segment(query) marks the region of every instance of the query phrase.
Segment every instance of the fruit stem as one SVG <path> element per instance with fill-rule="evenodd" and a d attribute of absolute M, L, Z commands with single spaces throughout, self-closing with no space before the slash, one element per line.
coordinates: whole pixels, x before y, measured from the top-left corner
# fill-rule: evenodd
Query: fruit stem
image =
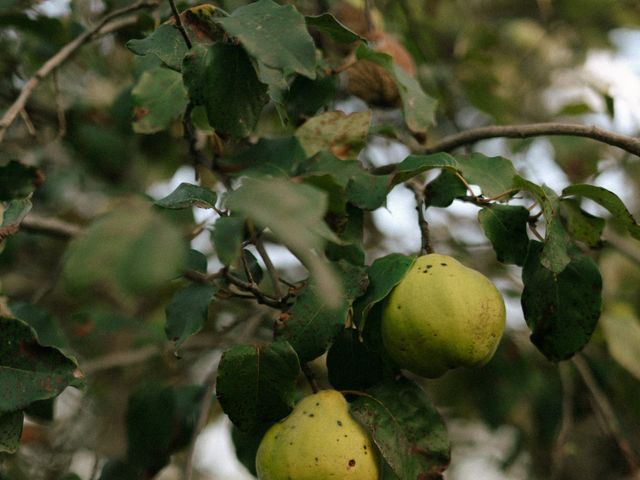
<path fill-rule="evenodd" d="M 418 222 L 421 233 L 421 246 L 420 255 L 435 253 L 431 244 L 429 224 L 426 219 L 425 212 L 426 212 L 425 193 L 425 188 L 419 181 L 411 180 L 405 183 L 406 187 L 413 191 L 416 201 L 416 209 L 418 217 Z"/>
<path fill-rule="evenodd" d="M 302 370 L 314 394 L 318 392 L 320 389 L 315 376 L 308 363 L 301 363 Z"/>

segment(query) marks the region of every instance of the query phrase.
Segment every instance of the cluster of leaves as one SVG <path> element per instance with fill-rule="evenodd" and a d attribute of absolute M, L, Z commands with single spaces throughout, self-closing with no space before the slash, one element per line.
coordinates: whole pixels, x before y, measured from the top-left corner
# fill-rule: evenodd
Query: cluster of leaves
<path fill-rule="evenodd" d="M 327 383 L 348 393 L 352 414 L 368 429 L 384 460 L 384 478 L 439 478 L 450 461 L 450 444 L 445 425 L 430 397 L 415 380 L 404 377 L 386 356 L 379 337 L 380 312 L 385 298 L 413 264 L 414 257 L 393 253 L 368 262 L 366 243 L 368 214 L 384 205 L 392 189 L 408 181 L 420 182 L 424 204 L 418 208 L 448 208 L 455 200 L 477 205 L 479 224 L 493 247 L 498 263 L 522 267 L 522 309 L 535 347 L 553 362 L 569 359 L 586 346 L 597 327 L 602 307 L 602 277 L 588 249 L 601 247 L 605 220 L 584 211 L 583 198 L 598 204 L 610 213 L 611 223 L 640 241 L 640 226 L 615 193 L 584 183 L 569 186 L 560 193 L 522 177 L 508 158 L 480 155 L 416 154 L 385 170 L 367 169 L 358 158 L 372 131 L 400 138 L 405 127 L 418 139 L 434 126 L 436 101 L 422 90 L 419 82 L 329 14 L 304 16 L 293 6 L 258 0 L 230 12 L 209 4 L 187 9 L 180 16 L 182 27 L 171 17 L 144 38 L 127 41 L 128 49 L 140 57 L 131 96 L 134 132 L 151 136 L 151 144 L 181 123 L 191 145 L 191 157 L 203 179 L 199 184 L 184 183 L 152 207 L 147 200 L 127 199 L 89 225 L 66 249 L 61 279 L 72 299 L 53 308 L 74 312 L 71 329 L 81 341 L 73 350 L 88 357 L 111 352 L 104 344 L 105 332 L 135 330 L 134 339 L 124 339 L 125 346 L 142 341 L 162 345 L 158 329 L 179 349 L 186 348 L 194 335 L 211 328 L 214 310 L 249 299 L 272 308 L 261 343 L 233 345 L 225 351 L 218 369 L 217 392 L 219 404 L 235 425 L 234 439 L 239 457 L 252 472 L 258 440 L 265 429 L 288 414 L 300 392 L 298 382 L 310 363 L 326 358 Z M 8 391 L 0 408 L 0 451 L 13 452 L 18 448 L 23 415 L 46 409 L 51 420 L 51 400 L 67 386 L 81 386 L 80 373 L 54 317 L 32 304 L 10 303 L 0 331 L 0 387 Z M 166 387 L 154 385 L 132 390 L 125 408 L 127 451 L 114 456 L 102 469 L 101 480 L 149 478 L 165 466 L 172 454 L 186 447 L 195 433 L 204 390 L 190 385 Z M 327 51 L 318 51 L 314 39 L 319 36 L 329 45 L 352 45 L 353 59 L 372 61 L 388 72 L 400 92 L 403 127 L 378 125 L 369 111 L 346 114 L 331 109 L 340 93 L 337 71 Z M 32 196 L 44 179 L 39 169 L 11 160 L 0 171 L 0 199 L 4 208 L 0 239 L 13 239 L 30 208 Z M 212 213 L 211 242 L 222 269 L 210 273 L 205 255 L 187 248 L 182 226 L 190 224 L 193 207 Z M 309 277 L 294 283 L 286 280 L 263 251 L 265 241 L 284 245 L 309 272 Z M 470 82 L 460 75 L 470 103 L 503 119 L 508 109 L 477 76 Z M 85 148 L 78 139 L 87 127 L 72 124 L 73 147 L 87 156 L 96 155 L 94 168 L 116 177 L 121 173 L 100 147 Z M 162 312 L 149 329 L 134 320 L 144 307 Z M 196 129 L 213 144 L 213 159 L 196 149 Z M 118 136 L 93 132 L 113 153 Z M 462 67 L 477 71 L 479 63 L 472 48 Z M 114 316 L 99 309 L 105 304 L 117 305 L 126 315 Z M 425 185 L 425 174 L 433 170 L 440 174 Z M 620 335 L 615 323 L 607 322 L 607 331 Z M 498 40 L 473 41 L 474 49 Z M 77 306 L 94 302 L 89 314 Z M 270 121 L 278 135 L 264 133 Z M 522 384 L 537 386 L 534 374 Z M 491 414 L 495 425 L 501 412 Z M 236 316 L 248 319 L 246 310 Z"/>

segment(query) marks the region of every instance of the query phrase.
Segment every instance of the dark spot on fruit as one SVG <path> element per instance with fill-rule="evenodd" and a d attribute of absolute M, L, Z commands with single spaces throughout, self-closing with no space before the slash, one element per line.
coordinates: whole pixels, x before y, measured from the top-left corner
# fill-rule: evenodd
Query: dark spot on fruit
<path fill-rule="evenodd" d="M 365 445 L 363 445 L 364 450 L 367 450 L 367 446 Z"/>
<path fill-rule="evenodd" d="M 321 404 L 318 402 L 316 402 L 316 406 L 319 406 Z"/>
<path fill-rule="evenodd" d="M 433 265 L 427 265 L 426 268 L 429 269 L 433 267 Z"/>
<path fill-rule="evenodd" d="M 315 457 L 315 461 L 317 464 L 319 460 L 318 457 Z"/>
<path fill-rule="evenodd" d="M 355 459 L 351 459 L 348 464 L 350 467 L 354 467 L 356 464 L 356 463 Z"/>
<path fill-rule="evenodd" d="M 345 433 L 344 438 L 347 438 L 349 436 L 346 434 Z"/>
<path fill-rule="evenodd" d="M 447 264 L 446 263 L 442 263 L 439 265 L 443 266 L 447 266 Z"/>
<path fill-rule="evenodd" d="M 341 427 L 342 427 L 343 424 L 342 423 L 340 420 L 337 420 L 337 425 Z"/>
<path fill-rule="evenodd" d="M 293 442 L 290 442 L 289 445 L 293 445 Z"/>
<path fill-rule="evenodd" d="M 400 310 L 402 307 L 399 305 L 397 305 L 397 309 Z"/>
<path fill-rule="evenodd" d="M 309 414 L 309 417 L 314 417 L 314 414 Z"/>

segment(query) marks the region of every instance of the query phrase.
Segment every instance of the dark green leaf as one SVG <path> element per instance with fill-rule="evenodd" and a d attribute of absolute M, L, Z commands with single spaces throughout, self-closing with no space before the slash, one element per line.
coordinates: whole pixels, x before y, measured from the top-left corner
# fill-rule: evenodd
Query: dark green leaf
<path fill-rule="evenodd" d="M 522 274 L 524 285 L 521 302 L 526 322 L 532 331 L 531 340 L 550 361 L 559 361 L 569 358 L 582 349 L 588 342 L 597 324 L 601 310 L 602 280 L 597 266 L 592 259 L 581 254 L 575 249 L 569 250 L 570 262 L 561 273 L 555 274 L 544 267 L 540 260 L 542 245 L 538 242 L 532 242 Z"/>
<path fill-rule="evenodd" d="M 10 303 L 10 308 L 15 317 L 26 322 L 36 331 L 39 345 L 54 347 L 62 350 L 69 348 L 69 342 L 64 331 L 63 331 L 59 322 L 47 311 L 41 307 L 27 302 L 18 302 L 14 303 Z"/>
<path fill-rule="evenodd" d="M 301 162 L 305 160 L 306 155 L 296 137 L 284 137 L 272 139 L 261 138 L 258 143 L 248 148 L 239 154 L 232 157 L 223 158 L 219 160 L 219 166 L 232 175 L 261 176 L 265 175 L 282 176 L 291 176 Z"/>
<path fill-rule="evenodd" d="M 393 184 L 401 183 L 423 172 L 436 168 L 444 168 L 460 172 L 465 179 L 467 183 L 477 185 L 481 188 L 483 194 L 489 197 L 496 197 L 514 189 L 514 179 L 516 172 L 511 161 L 502 157 L 488 157 L 476 153 L 467 157 L 459 156 L 454 157 L 446 153 L 438 153 L 429 155 L 410 155 L 397 166 L 393 179 Z"/>
<path fill-rule="evenodd" d="M 116 460 L 111 460 L 106 463 L 103 468 L 99 480 L 140 480 L 143 474 L 143 468 L 130 462 L 118 459 Z"/>
<path fill-rule="evenodd" d="M 364 170 L 360 162 L 353 160 L 340 160 L 330 153 L 323 151 L 305 163 L 303 168 L 297 173 L 307 178 L 320 175 L 333 177 L 335 184 L 345 189 L 348 200 L 357 207 L 367 210 L 373 210 L 383 205 L 390 187 L 388 176 L 375 176 Z"/>
<path fill-rule="evenodd" d="M 131 92 L 134 109 L 133 131 L 137 133 L 149 134 L 158 132 L 167 129 L 175 119 L 179 117 L 186 107 L 187 101 L 187 93 L 183 83 L 181 74 L 163 67 L 156 67 L 144 72 Z"/>
<path fill-rule="evenodd" d="M 203 273 L 206 273 L 208 268 L 208 261 L 206 256 L 198 250 L 190 249 L 188 253 L 187 269 Z"/>
<path fill-rule="evenodd" d="M 302 362 L 312 360 L 323 354 L 342 330 L 347 321 L 353 300 L 363 293 L 368 283 L 364 268 L 343 263 L 339 263 L 340 269 L 339 273 L 344 293 L 338 298 L 337 306 L 329 306 L 327 301 L 319 294 L 317 286 L 313 283 L 309 285 L 297 296 L 294 304 L 287 313 L 287 318 L 276 334 L 288 340 L 295 350 Z"/>
<path fill-rule="evenodd" d="M 15 453 L 19 448 L 23 425 L 23 415 L 22 411 L 5 412 L 0 412 L 0 453 Z"/>
<path fill-rule="evenodd" d="M 271 68 L 280 70 L 286 75 L 297 73 L 315 79 L 315 68 L 316 64 L 315 47 L 312 39 L 307 30 L 304 18 L 294 7 L 289 5 L 281 6 L 271 0 L 260 0 L 246 6 L 238 8 L 228 17 L 215 19 L 230 35 L 237 38 L 241 44 L 253 58 Z"/>
<path fill-rule="evenodd" d="M 34 402 L 29 405 L 24 411 L 25 414 L 40 421 L 51 422 L 54 417 L 54 398 Z"/>
<path fill-rule="evenodd" d="M 236 216 L 227 216 L 219 218 L 215 223 L 212 235 L 212 241 L 217 255 L 220 261 L 225 265 L 231 265 L 239 258 L 241 250 L 242 243 L 244 239 L 245 223 L 244 219 Z"/>
<path fill-rule="evenodd" d="M 558 211 L 558 196 L 551 190 L 543 186 L 539 186 L 517 175 L 514 179 L 514 187 L 527 191 L 533 194 L 544 214 L 546 232 L 545 237 L 544 248 L 540 260 L 543 266 L 556 273 L 560 273 L 570 263 L 570 258 L 567 251 L 570 244 L 570 238 L 561 221 Z"/>
<path fill-rule="evenodd" d="M 459 177 L 450 170 L 444 169 L 439 176 L 427 184 L 425 191 L 425 202 L 428 207 L 438 207 L 445 208 L 451 205 L 456 198 L 467 194 L 467 187 Z"/>
<path fill-rule="evenodd" d="M 368 388 L 382 380 L 383 372 L 383 365 L 381 357 L 376 353 L 370 350 L 360 336 L 358 330 L 352 329 L 343 329 L 342 333 L 338 336 L 328 352 L 326 361 L 329 381 L 336 390 L 363 390 Z"/>
<path fill-rule="evenodd" d="M 628 229 L 629 233 L 635 238 L 640 240 L 640 226 L 617 195 L 601 187 L 590 185 L 581 184 L 579 185 L 573 185 L 566 188 L 562 191 L 563 196 L 577 196 L 587 198 L 599 204 L 610 212 L 613 216 L 615 220 L 619 222 Z"/>
<path fill-rule="evenodd" d="M 8 201 L 14 199 L 27 197 L 37 188 L 44 178 L 42 172 L 35 167 L 25 165 L 17 161 L 13 160 L 7 164 L 0 167 L 0 201 Z"/>
<path fill-rule="evenodd" d="M 479 212 L 478 217 L 485 234 L 492 244 L 498 260 L 503 263 L 509 263 L 521 266 L 524 264 L 529 244 L 529 239 L 527 233 L 527 225 L 530 215 L 528 209 L 520 206 L 494 205 L 489 208 L 484 208 Z"/>
<path fill-rule="evenodd" d="M 38 345 L 36 334 L 30 326 L 20 320 L 0 317 L 0 412 L 13 412 L 24 408 L 33 402 L 55 397 L 68 386 L 82 386 L 81 375 L 75 362 L 55 348 Z"/>
<path fill-rule="evenodd" d="M 129 463 L 141 466 L 146 470 L 159 471 L 168 461 L 171 454 L 189 444 L 196 424 L 202 395 L 202 387 L 196 386 L 187 386 L 179 388 L 156 386 L 141 387 L 129 399 L 126 415 L 127 435 L 128 442 L 127 457 Z"/>
<path fill-rule="evenodd" d="M 605 225 L 605 220 L 601 218 L 594 216 L 581 209 L 579 203 L 572 199 L 564 199 L 559 203 L 560 211 L 563 216 L 568 233 L 575 239 L 581 241 L 594 248 L 601 246 L 602 242 L 601 238 Z"/>
<path fill-rule="evenodd" d="M 240 258 L 238 258 L 230 271 L 242 280 L 246 282 L 252 282 L 259 285 L 262 280 L 264 273 L 256 257 L 247 249 L 242 249 L 242 256 L 244 261 Z"/>
<path fill-rule="evenodd" d="M 354 303 L 354 320 L 362 332 L 367 315 L 373 306 L 387 297 L 392 290 L 404 277 L 415 261 L 415 257 L 395 253 L 376 259 L 367 270 L 367 275 L 369 279 L 369 285 L 365 294 Z"/>
<path fill-rule="evenodd" d="M 194 283 L 186 288 L 177 292 L 173 297 L 166 309 L 166 320 L 165 331 L 167 338 L 175 342 L 177 348 L 190 336 L 200 331 L 208 317 L 208 308 L 217 290 L 216 286 L 209 284 L 196 284 Z"/>
<path fill-rule="evenodd" d="M 368 390 L 367 394 L 359 397 L 350 405 L 352 415 L 369 431 L 382 456 L 400 479 L 418 479 L 431 480 L 442 479 L 442 473 L 448 466 L 450 459 L 450 444 L 444 423 L 435 407 L 418 385 L 408 379 L 400 377 L 396 380 L 388 380 Z"/>
<path fill-rule="evenodd" d="M 210 125 L 218 131 L 243 138 L 251 133 L 267 100 L 266 86 L 259 81 L 256 72 L 247 55 L 241 47 L 234 45 L 217 43 L 207 48 L 197 45 L 186 55 L 183 65 L 184 82 L 194 103 L 205 107 Z"/>
<path fill-rule="evenodd" d="M 126 46 L 134 53 L 138 55 L 154 55 L 170 68 L 179 72 L 181 68 L 183 57 L 187 53 L 188 49 L 180 32 L 174 25 L 162 24 L 147 37 L 143 39 L 133 39 L 127 42 Z"/>
<path fill-rule="evenodd" d="M 77 474 L 73 473 L 68 473 L 59 478 L 59 480 L 83 480 Z"/>
<path fill-rule="evenodd" d="M 242 186 L 228 196 L 227 204 L 230 209 L 243 215 L 262 227 L 268 227 L 278 239 L 286 245 L 302 262 L 311 272 L 322 295 L 329 305 L 335 306 L 339 301 L 341 294 L 339 285 L 336 281 L 335 276 L 327 263 L 314 252 L 323 252 L 325 240 L 341 242 L 322 220 L 327 208 L 327 199 L 324 193 L 310 186 L 295 184 L 283 179 L 249 178 L 244 181 Z"/>
<path fill-rule="evenodd" d="M 291 345 L 284 341 L 277 341 L 267 346 L 235 346 L 225 352 L 220 362 L 217 380 L 217 397 L 224 411 L 235 425 L 243 431 L 250 431 L 258 429 L 263 425 L 272 423 L 284 417 L 292 410 L 296 381 L 300 373 L 300 364 L 297 356 Z"/>
<path fill-rule="evenodd" d="M 217 200 L 216 193 L 207 188 L 187 183 L 181 183 L 172 193 L 162 199 L 156 201 L 155 204 L 161 207 L 171 209 L 181 209 L 195 207 L 207 209 L 214 208 Z"/>
<path fill-rule="evenodd" d="M 352 31 L 340 22 L 330 13 L 326 13 L 316 16 L 306 16 L 305 19 L 307 26 L 314 27 L 322 33 L 329 36 L 333 40 L 340 43 L 351 43 L 359 40 L 366 41 L 365 39 Z"/>
<path fill-rule="evenodd" d="M 236 456 L 242 464 L 252 475 L 257 476 L 256 467 L 256 454 L 263 436 L 265 432 L 262 430 L 246 433 L 234 426 L 232 426 L 231 433 L 232 439 L 235 449 Z"/>
<path fill-rule="evenodd" d="M 314 80 L 302 76 L 298 76 L 294 80 L 285 96 L 285 101 L 288 114 L 293 121 L 297 123 L 300 120 L 316 115 L 320 109 L 326 106 L 335 98 L 337 90 L 337 80 L 335 76 L 320 76 Z"/>

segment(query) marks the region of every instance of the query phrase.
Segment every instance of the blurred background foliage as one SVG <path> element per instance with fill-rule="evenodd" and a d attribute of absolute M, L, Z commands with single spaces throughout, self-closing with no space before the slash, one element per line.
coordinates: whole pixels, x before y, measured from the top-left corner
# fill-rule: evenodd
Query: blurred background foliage
<path fill-rule="evenodd" d="M 189 385 L 200 384 L 226 345 L 270 339 L 276 312 L 242 299 L 213 302 L 205 331 L 187 341 L 177 353 L 164 337 L 165 307 L 182 282 L 166 282 L 187 265 L 198 272 L 219 267 L 209 241 L 206 217 L 152 208 L 148 198 L 171 191 L 167 184 L 177 171 L 193 180 L 179 119 L 169 130 L 145 136 L 132 132 L 132 87 L 153 61 L 132 55 L 123 45 L 130 39 L 143 37 L 170 14 L 167 1 L 156 10 L 139 14 L 127 27 L 83 47 L 75 56 L 41 84 L 0 145 L 0 164 L 15 159 L 40 169 L 47 178 L 33 196 L 33 217 L 59 219 L 87 229 L 87 235 L 71 244 L 65 236 L 52 236 L 27 221 L 21 232 L 3 242 L 0 257 L 1 293 L 5 306 L 33 325 L 44 339 L 77 355 L 89 381 L 86 392 L 69 391 L 54 403 L 32 411 L 23 434 L 23 446 L 16 456 L 2 458 L 2 478 L 19 479 L 97 477 L 106 459 L 125 456 L 128 437 L 134 443 L 156 441 L 138 437 L 132 417 L 144 395 L 172 396 L 159 386 L 173 385 L 176 406 L 200 397 Z M 437 210 L 431 220 L 435 247 L 492 276 L 508 297 L 510 327 L 494 360 L 479 372 L 455 371 L 438 380 L 421 381 L 449 423 L 454 449 L 448 478 L 617 479 L 638 475 L 640 452 L 640 248 L 614 228 L 608 228 L 606 243 L 593 252 L 604 275 L 605 308 L 600 326 L 588 348 L 574 362 L 552 365 L 530 344 L 518 307 L 522 285 L 514 271 L 497 263 L 488 242 L 479 238 L 475 216 L 456 208 Z M 639 124 L 640 89 L 631 92 L 614 77 L 622 71 L 640 86 L 640 4 L 633 0 L 374 0 L 377 22 L 405 46 L 417 64 L 417 77 L 426 91 L 439 100 L 437 125 L 429 134 L 429 141 L 475 126 L 557 120 L 594 123 L 637 137 Z M 105 12 L 126 5 L 127 1 L 74 0 L 70 2 L 1 0 L 0 13 L 0 112 L 12 104 L 21 86 L 41 64 Z M 586 181 L 607 186 L 621 195 L 636 218 L 640 212 L 640 160 L 587 139 L 556 137 L 551 140 L 488 141 L 477 147 L 512 158 L 520 168 L 555 186 Z M 361 156 L 364 163 L 379 165 L 397 158 L 408 140 L 392 128 L 398 123 L 394 111 L 380 109 L 373 118 L 378 130 Z M 387 252 L 409 250 L 375 214 L 365 219 L 369 260 Z M 274 245 L 269 245 L 287 279 L 298 279 L 305 273 Z M 338 1 L 288 1 L 306 14 L 339 9 Z M 267 108 L 259 127 L 260 135 L 277 136 L 286 133 Z M 337 96 L 329 108 L 363 108 L 339 86 Z M 187 458 L 184 448 L 161 475 L 176 479 Z M 203 459 L 197 478 L 238 478 L 207 470 Z M 636 52 L 623 71 L 617 55 L 626 48 Z M 229 12 L 248 2 L 229 0 L 217 4 Z M 322 362 L 313 365 L 325 386 Z M 119 471 L 123 466 L 113 462 L 105 470 Z M 355 25 L 359 19 L 342 17 L 343 23 Z M 213 447 L 204 455 L 217 456 L 221 451 Z M 197 3 L 181 1 L 180 9 Z M 202 178 L 215 188 L 215 178 Z M 211 420 L 221 413 L 214 405 Z M 609 63 L 592 61 L 604 55 Z"/>

